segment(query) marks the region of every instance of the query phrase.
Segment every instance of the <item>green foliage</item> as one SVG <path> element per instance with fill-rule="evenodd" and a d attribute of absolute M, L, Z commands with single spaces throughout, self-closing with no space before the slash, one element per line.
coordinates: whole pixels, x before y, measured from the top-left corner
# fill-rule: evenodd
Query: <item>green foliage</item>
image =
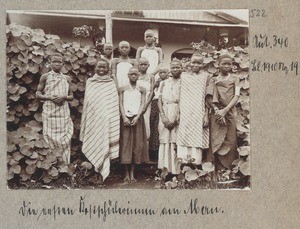
<path fill-rule="evenodd" d="M 72 175 L 72 171 L 62 162 L 62 158 L 51 152 L 48 145 L 43 141 L 42 130 L 41 104 L 35 97 L 37 86 L 41 75 L 49 71 L 48 67 L 49 63 L 48 57 L 54 52 L 59 52 L 64 56 L 65 62 L 62 72 L 72 77 L 72 83 L 71 87 L 74 93 L 74 99 L 70 104 L 72 117 L 75 128 L 72 145 L 72 153 L 75 154 L 79 149 L 79 140 L 78 142 L 81 115 L 83 104 L 83 99 L 86 79 L 92 75 L 97 56 L 99 55 L 98 51 L 88 46 L 80 46 L 78 42 L 70 43 L 61 41 L 58 36 L 46 34 L 40 29 L 33 29 L 15 24 L 7 25 L 6 33 L 7 41 L 6 51 L 7 57 L 7 127 L 8 131 L 7 135 L 8 155 L 7 159 L 8 167 L 8 179 L 12 179 L 16 175 L 20 177 L 23 182 L 29 179 L 40 179 L 47 184 L 58 177 L 59 173 L 68 173 Z"/>

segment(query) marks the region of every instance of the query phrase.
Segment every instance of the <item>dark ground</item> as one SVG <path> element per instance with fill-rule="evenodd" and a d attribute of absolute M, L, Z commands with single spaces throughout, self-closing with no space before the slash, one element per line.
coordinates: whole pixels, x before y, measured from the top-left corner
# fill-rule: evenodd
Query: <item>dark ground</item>
<path fill-rule="evenodd" d="M 96 183 L 94 178 L 93 173 L 87 176 L 77 172 L 75 177 L 71 178 L 68 174 L 60 174 L 58 179 L 54 180 L 47 184 L 43 183 L 41 180 L 35 179 L 30 180 L 23 182 L 19 179 L 15 178 L 8 181 L 8 188 L 11 189 L 68 189 L 72 190 L 81 189 L 161 189 L 161 182 L 156 174 L 157 169 L 157 165 L 153 165 L 148 164 L 137 166 L 136 171 L 136 176 L 137 182 L 133 183 L 128 183 L 123 181 L 124 177 L 124 170 L 120 167 L 118 163 L 111 164 L 111 170 L 110 174 L 107 178 L 103 183 Z M 250 177 L 246 177 L 240 180 L 224 182 L 217 182 L 219 183 L 209 182 L 199 183 L 192 181 L 187 184 L 186 189 L 247 189 L 249 190 L 250 182 Z"/>

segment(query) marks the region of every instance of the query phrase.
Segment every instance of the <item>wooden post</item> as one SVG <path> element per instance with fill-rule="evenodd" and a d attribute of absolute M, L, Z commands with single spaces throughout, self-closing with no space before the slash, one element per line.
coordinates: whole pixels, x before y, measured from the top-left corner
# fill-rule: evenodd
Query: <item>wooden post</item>
<path fill-rule="evenodd" d="M 105 39 L 106 37 L 105 42 L 108 43 L 113 43 L 112 33 L 112 29 L 113 25 L 112 18 L 111 13 L 112 15 L 112 11 L 107 11 L 105 19 Z"/>

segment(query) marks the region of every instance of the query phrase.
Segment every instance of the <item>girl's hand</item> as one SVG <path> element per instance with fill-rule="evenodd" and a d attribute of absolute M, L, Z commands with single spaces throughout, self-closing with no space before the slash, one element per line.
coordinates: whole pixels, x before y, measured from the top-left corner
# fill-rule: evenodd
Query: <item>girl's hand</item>
<path fill-rule="evenodd" d="M 163 123 L 166 128 L 169 128 L 167 127 L 171 124 L 170 123 L 168 119 L 165 115 L 161 115 L 161 118 Z"/>
<path fill-rule="evenodd" d="M 208 115 L 206 114 L 205 114 L 203 122 L 203 127 L 208 127 L 209 123 Z"/>
<path fill-rule="evenodd" d="M 215 114 L 218 118 L 219 119 L 224 118 L 227 112 L 228 111 L 224 108 L 225 109 L 217 110 Z"/>
<path fill-rule="evenodd" d="M 220 125 L 226 125 L 226 120 L 224 116 L 223 118 L 219 119 L 216 120 L 216 122 Z"/>
<path fill-rule="evenodd" d="M 63 105 L 64 102 L 66 98 L 65 96 L 60 96 L 54 95 L 52 99 L 53 102 L 60 106 Z"/>
<path fill-rule="evenodd" d="M 137 116 L 132 119 L 134 120 L 132 120 L 130 125 L 133 126 L 135 126 L 139 118 L 138 116 Z"/>
<path fill-rule="evenodd" d="M 170 121 L 168 126 L 167 124 L 167 128 L 170 130 L 171 130 L 175 127 L 175 123 L 172 123 Z"/>
<path fill-rule="evenodd" d="M 130 126 L 131 124 L 129 119 L 125 116 L 123 118 L 123 122 L 124 126 Z"/>

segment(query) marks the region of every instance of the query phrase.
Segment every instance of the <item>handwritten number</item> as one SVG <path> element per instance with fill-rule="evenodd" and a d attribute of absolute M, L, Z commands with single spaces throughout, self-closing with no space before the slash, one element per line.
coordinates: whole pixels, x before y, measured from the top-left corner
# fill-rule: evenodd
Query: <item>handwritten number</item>
<path fill-rule="evenodd" d="M 260 11 L 261 10 L 257 9 L 257 13 L 256 16 L 259 17 L 260 15 Z"/>
<path fill-rule="evenodd" d="M 266 11 L 263 9 L 252 9 L 250 12 L 250 18 L 259 17 L 267 17 Z"/>

